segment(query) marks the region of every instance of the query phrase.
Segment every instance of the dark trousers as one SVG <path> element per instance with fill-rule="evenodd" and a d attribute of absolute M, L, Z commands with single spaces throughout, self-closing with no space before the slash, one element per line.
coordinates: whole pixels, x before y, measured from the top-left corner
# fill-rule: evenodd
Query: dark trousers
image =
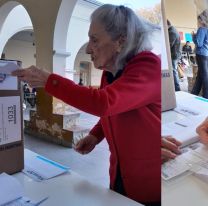
<path fill-rule="evenodd" d="M 208 98 L 208 56 L 198 55 L 196 55 L 196 58 L 198 66 L 198 70 L 197 74 L 196 81 L 192 90 L 192 94 L 198 95 L 202 88 L 203 94 L 202 96 L 205 98 Z"/>
<path fill-rule="evenodd" d="M 122 195 L 126 196 L 126 193 L 123 185 L 123 181 L 121 175 L 120 169 L 118 166 L 117 172 L 115 184 L 113 190 L 118 193 Z"/>
<path fill-rule="evenodd" d="M 177 70 L 178 64 L 178 60 L 172 60 L 173 75 L 174 81 L 175 91 L 180 91 L 181 90 L 180 87 L 179 81 L 178 68 Z"/>
<path fill-rule="evenodd" d="M 126 196 L 126 194 L 125 189 L 123 185 L 123 181 L 121 175 L 120 168 L 117 169 L 117 174 L 115 183 L 114 188 L 113 190 L 118 193 L 122 195 Z M 157 202 L 145 203 L 139 202 L 142 204 L 146 206 L 161 206 L 161 202 Z"/>

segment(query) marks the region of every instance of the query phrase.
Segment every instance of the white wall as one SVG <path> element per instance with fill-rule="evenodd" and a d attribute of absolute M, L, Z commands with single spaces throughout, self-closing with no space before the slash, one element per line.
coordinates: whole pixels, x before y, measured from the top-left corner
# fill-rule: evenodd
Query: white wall
<path fill-rule="evenodd" d="M 6 59 L 10 59 L 23 61 L 22 62 L 22 67 L 27 67 L 31 65 L 35 65 L 36 61 L 34 55 L 36 51 L 35 46 L 32 45 L 32 42 L 21 41 L 17 40 L 9 40 L 5 47 L 4 52 L 6 56 Z"/>
<path fill-rule="evenodd" d="M 94 86 L 99 86 L 101 81 L 101 76 L 103 71 L 101 70 L 95 69 L 97 68 L 92 67 L 91 74 L 91 85 Z"/>
<path fill-rule="evenodd" d="M 88 32 L 90 23 L 89 19 L 91 14 L 93 10 L 89 7 L 84 4 L 76 4 L 75 8 L 74 9 L 70 23 L 68 32 L 67 45 L 67 52 L 68 50 L 71 54 L 72 55 L 68 58 L 67 59 L 67 70 L 73 70 L 74 66 L 74 62 L 77 55 L 77 54 L 82 46 L 88 41 Z"/>

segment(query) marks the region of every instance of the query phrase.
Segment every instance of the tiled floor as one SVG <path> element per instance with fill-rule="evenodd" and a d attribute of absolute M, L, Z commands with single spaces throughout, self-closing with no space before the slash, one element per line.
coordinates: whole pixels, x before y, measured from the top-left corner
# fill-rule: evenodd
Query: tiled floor
<path fill-rule="evenodd" d="M 106 141 L 104 140 L 90 153 L 86 155 L 82 155 L 76 152 L 72 149 L 57 145 L 53 143 L 47 142 L 25 134 L 25 147 L 33 151 L 53 160 L 70 167 L 73 171 L 86 178 L 95 184 L 101 185 L 105 187 L 109 187 L 109 175 L 108 171 L 109 165 L 109 154 L 108 145 Z M 85 113 L 82 113 L 79 123 L 84 126 L 92 126 L 96 122 L 98 118 L 94 116 L 89 115 Z M 28 110 L 24 110 L 24 118 L 29 119 Z"/>

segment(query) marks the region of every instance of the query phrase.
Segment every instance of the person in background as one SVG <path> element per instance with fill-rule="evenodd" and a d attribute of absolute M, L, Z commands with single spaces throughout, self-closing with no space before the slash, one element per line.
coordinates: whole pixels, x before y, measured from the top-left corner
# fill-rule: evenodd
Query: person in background
<path fill-rule="evenodd" d="M 196 51 L 196 59 L 198 66 L 198 70 L 195 84 L 194 85 L 192 90 L 192 94 L 199 95 L 199 94 L 202 88 L 203 92 L 202 96 L 205 98 L 208 98 L 208 9 L 205 9 L 198 17 L 198 29 L 196 34 L 194 33 L 192 33 L 193 42 L 195 43 Z"/>
<path fill-rule="evenodd" d="M 83 83 L 83 79 L 81 78 L 80 77 L 78 85 L 81 85 L 82 87 Z"/>
<path fill-rule="evenodd" d="M 109 145 L 110 154 L 110 188 L 115 191 L 147 206 L 157 206 L 161 205 L 161 154 L 160 150 L 161 138 L 161 62 L 159 57 L 151 52 L 152 47 L 150 41 L 152 32 L 159 29 L 158 26 L 152 24 L 139 17 L 129 7 L 107 4 L 100 7 L 93 12 L 91 16 L 91 22 L 89 30 L 89 40 L 86 51 L 90 55 L 95 67 L 103 71 L 100 88 L 99 89 L 77 85 L 73 81 L 40 69 L 34 66 L 24 69 L 14 71 L 13 75 L 17 76 L 20 80 L 28 82 L 33 87 L 44 87 L 46 92 L 81 110 L 100 117 L 100 119 L 88 135 L 79 141 L 75 146 L 75 150 L 82 154 L 89 154 L 105 137 Z"/>
<path fill-rule="evenodd" d="M 35 95 L 36 95 L 36 91 L 37 93 L 36 88 L 33 87 L 32 89 L 32 93 Z"/>
<path fill-rule="evenodd" d="M 192 48 L 189 41 L 186 41 L 186 44 L 182 47 L 182 51 L 188 53 L 186 54 L 192 53 Z"/>
<path fill-rule="evenodd" d="M 172 65 L 173 71 L 174 83 L 175 87 L 175 91 L 179 91 L 181 90 L 180 88 L 178 72 L 177 68 L 178 66 L 178 62 L 181 56 L 180 49 L 180 36 L 178 32 L 175 27 L 172 26 L 169 20 L 167 20 L 168 31 L 169 37 L 170 48 L 171 54 Z"/>

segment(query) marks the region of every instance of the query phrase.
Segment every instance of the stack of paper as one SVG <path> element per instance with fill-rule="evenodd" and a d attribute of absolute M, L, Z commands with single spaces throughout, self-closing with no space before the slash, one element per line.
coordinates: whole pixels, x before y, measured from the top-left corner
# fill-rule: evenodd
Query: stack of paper
<path fill-rule="evenodd" d="M 207 147 L 201 143 L 197 142 L 182 149 L 182 154 L 178 156 L 174 159 L 167 162 L 162 165 L 162 177 L 164 180 L 168 180 L 183 174 L 186 173 L 186 174 L 190 174 L 194 172 L 196 176 L 208 182 L 208 147 Z"/>
<path fill-rule="evenodd" d="M 0 186 L 1 184 L 0 191 L 0 206 L 38 206 L 49 198 L 50 197 L 44 197 L 37 201 L 32 201 L 32 200 L 28 198 L 23 196 L 23 188 L 21 184 L 13 177 L 5 173 L 1 173 L 3 174 L 0 174 Z"/>
<path fill-rule="evenodd" d="M 169 180 L 178 176 L 190 170 L 190 166 L 186 160 L 182 156 L 178 156 L 177 158 L 167 162 L 162 165 L 162 178 L 165 180 Z"/>
<path fill-rule="evenodd" d="M 199 115 L 197 116 L 192 116 L 186 117 L 183 119 L 162 125 L 162 136 L 166 136 L 171 135 L 177 139 L 182 142 L 182 147 L 183 147 L 198 141 L 199 139 L 198 135 L 196 132 L 196 127 L 203 122 L 207 115 Z"/>

